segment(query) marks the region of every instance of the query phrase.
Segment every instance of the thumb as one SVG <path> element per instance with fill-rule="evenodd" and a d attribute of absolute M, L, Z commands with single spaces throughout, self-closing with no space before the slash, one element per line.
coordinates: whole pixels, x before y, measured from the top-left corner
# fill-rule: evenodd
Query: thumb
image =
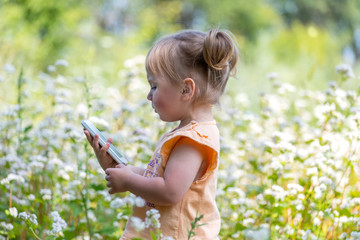
<path fill-rule="evenodd" d="M 112 144 L 113 143 L 113 139 L 112 138 L 108 138 L 107 141 L 108 143 Z"/>

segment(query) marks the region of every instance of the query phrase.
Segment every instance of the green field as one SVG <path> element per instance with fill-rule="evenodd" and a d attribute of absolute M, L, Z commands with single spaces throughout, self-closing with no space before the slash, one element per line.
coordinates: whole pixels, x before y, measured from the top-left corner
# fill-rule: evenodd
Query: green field
<path fill-rule="evenodd" d="M 228 88 L 214 112 L 222 138 L 218 182 L 217 202 L 222 218 L 221 239 L 360 239 L 360 91 L 359 87 L 360 25 L 360 2 L 356 0 L 339 3 L 335 1 L 235 1 L 225 0 L 219 5 L 214 1 L 102 1 L 84 2 L 30 0 L 26 1 L 0 1 L 0 239 L 119 239 L 134 206 L 142 201 L 128 193 L 109 195 L 103 172 L 83 134 L 81 120 L 90 118 L 105 135 L 114 138 L 114 145 L 124 152 L 132 164 L 145 166 L 151 156 L 156 142 L 162 134 L 174 127 L 177 123 L 164 123 L 159 120 L 146 97 L 149 89 L 144 64 L 145 55 L 155 39 L 184 28 L 193 28 L 205 31 L 213 27 L 225 28 L 232 31 L 239 44 L 241 60 L 236 77 L 229 80 Z M 153 239 L 168 239 L 157 233 Z M 155 214 L 151 220 L 155 226 L 157 221 Z"/>

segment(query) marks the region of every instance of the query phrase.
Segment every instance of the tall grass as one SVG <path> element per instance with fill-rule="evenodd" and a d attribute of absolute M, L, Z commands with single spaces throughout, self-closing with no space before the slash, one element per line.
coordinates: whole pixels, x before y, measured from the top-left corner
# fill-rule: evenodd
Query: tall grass
<path fill-rule="evenodd" d="M 11 98 L 1 98 L 0 183 L 0 239 L 119 239 L 128 220 L 136 222 L 140 230 L 150 225 L 157 226 L 159 216 L 155 212 L 150 214 L 146 223 L 130 218 L 132 206 L 144 204 L 140 199 L 128 193 L 109 195 L 105 183 L 104 174 L 85 139 L 80 121 L 89 117 L 126 154 L 133 164 L 145 166 L 151 155 L 156 139 L 175 125 L 162 123 L 153 112 L 146 98 L 148 88 L 144 74 L 143 57 L 128 60 L 119 76 L 117 87 L 106 87 L 88 76 L 72 76 L 67 74 L 65 62 L 60 62 L 45 73 L 29 76 L 26 70 L 4 68 L 0 83 L 2 90 L 11 91 Z M 259 111 L 252 111 L 248 94 L 230 91 L 223 97 L 221 108 L 216 109 L 215 114 L 222 136 L 217 201 L 222 217 L 221 239 L 360 239 L 360 186 L 358 181 L 360 148 L 359 144 L 360 104 L 359 90 L 346 90 L 341 88 L 343 83 L 358 81 L 347 65 L 337 67 L 338 81 L 329 83 L 328 88 L 321 90 L 303 89 L 285 82 L 280 82 L 276 75 L 270 76 L 267 84 L 272 87 L 271 91 L 262 93 L 257 100 Z M 154 232 L 154 238 L 164 238 L 160 232 Z M 207 224 L 199 219 L 192 224 Z M 193 229 L 190 222 L 189 229 Z"/>

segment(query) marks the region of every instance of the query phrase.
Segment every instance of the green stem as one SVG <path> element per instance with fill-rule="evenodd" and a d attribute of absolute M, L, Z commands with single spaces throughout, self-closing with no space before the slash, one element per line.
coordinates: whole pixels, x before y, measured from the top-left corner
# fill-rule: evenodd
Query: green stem
<path fill-rule="evenodd" d="M 30 229 L 33 234 L 37 240 L 41 240 L 37 235 L 31 226 Z"/>
<path fill-rule="evenodd" d="M 87 225 L 88 230 L 89 234 L 89 239 L 91 240 L 92 238 L 93 233 L 92 230 L 90 220 L 88 214 L 87 197 L 87 187 L 85 187 L 86 195 L 85 193 L 85 195 L 84 195 L 81 190 L 81 194 L 82 200 L 84 206 L 85 214 Z"/>
<path fill-rule="evenodd" d="M 17 150 L 17 155 L 21 155 L 22 151 L 22 134 L 21 130 L 22 122 L 22 95 L 23 77 L 23 70 L 22 67 L 19 76 L 17 80 L 17 104 L 19 108 L 17 112 L 17 116 L 19 120 L 19 127 L 18 136 L 19 146 Z"/>
<path fill-rule="evenodd" d="M 12 206 L 12 185 L 10 182 L 10 195 L 9 204 L 9 208 L 13 207 Z"/>
<path fill-rule="evenodd" d="M 90 158 L 90 154 L 86 144 L 85 146 L 86 156 L 86 161 L 85 166 L 86 164 L 86 171 L 85 169 L 86 174 L 85 179 L 85 187 L 84 185 L 85 195 L 81 190 L 81 195 L 84 207 L 87 226 L 89 233 L 90 240 L 92 239 L 93 233 L 90 221 L 88 214 L 89 209 L 87 204 L 88 196 L 88 186 L 89 180 L 88 182 L 89 168 L 89 164 L 88 159 Z"/>

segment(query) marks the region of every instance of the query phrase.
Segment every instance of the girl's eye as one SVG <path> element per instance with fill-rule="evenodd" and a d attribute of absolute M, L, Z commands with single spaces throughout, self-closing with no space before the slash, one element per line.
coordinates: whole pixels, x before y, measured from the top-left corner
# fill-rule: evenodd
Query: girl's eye
<path fill-rule="evenodd" d="M 152 89 L 150 90 L 155 90 L 156 88 L 156 86 L 154 86 L 150 88 Z"/>

